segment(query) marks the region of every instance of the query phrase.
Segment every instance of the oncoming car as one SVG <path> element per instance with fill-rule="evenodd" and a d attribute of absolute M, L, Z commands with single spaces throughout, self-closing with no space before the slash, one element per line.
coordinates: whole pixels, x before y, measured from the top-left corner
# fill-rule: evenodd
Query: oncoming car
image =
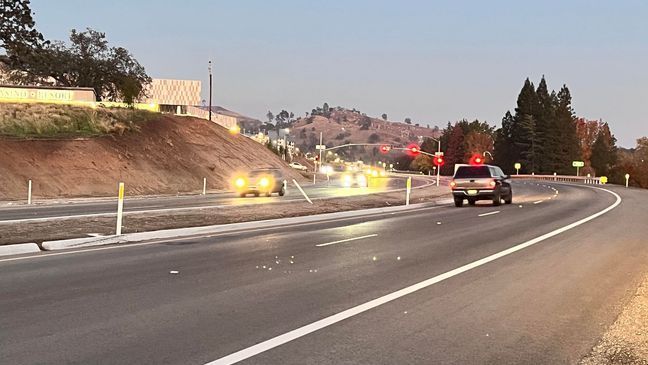
<path fill-rule="evenodd" d="M 289 165 L 291 168 L 302 171 L 307 171 L 308 169 L 307 167 L 303 165 L 298 162 L 291 162 Z"/>
<path fill-rule="evenodd" d="M 341 174 L 341 178 L 340 176 L 342 186 L 347 188 L 354 187 L 359 187 L 364 188 L 368 186 L 368 179 L 366 175 L 362 172 L 346 172 Z"/>
<path fill-rule="evenodd" d="M 236 178 L 233 183 L 236 191 L 239 196 L 244 197 L 249 194 L 270 196 L 272 193 L 276 193 L 280 196 L 285 195 L 287 182 L 284 179 L 279 169 L 257 169 L 252 171 L 246 176 L 240 176 Z"/>
<path fill-rule="evenodd" d="M 450 184 L 454 200 L 455 206 L 459 207 L 463 206 L 464 199 L 471 205 L 475 205 L 476 201 L 481 200 L 492 200 L 494 206 L 500 206 L 502 198 L 506 204 L 511 204 L 512 200 L 513 194 L 510 182 L 510 176 L 506 175 L 499 167 L 488 165 L 462 165 L 458 167 Z"/>

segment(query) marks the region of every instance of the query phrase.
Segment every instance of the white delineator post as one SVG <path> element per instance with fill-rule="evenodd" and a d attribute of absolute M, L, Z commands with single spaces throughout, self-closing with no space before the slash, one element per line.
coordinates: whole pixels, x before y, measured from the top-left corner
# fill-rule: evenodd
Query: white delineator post
<path fill-rule="evenodd" d="M 116 230 L 116 234 L 117 236 L 121 235 L 122 229 L 123 204 L 124 198 L 124 183 L 120 182 L 119 184 L 118 203 L 117 217 Z"/>
<path fill-rule="evenodd" d="M 406 184 L 406 205 L 410 205 L 410 201 L 411 185 L 411 177 L 408 177 Z"/>
<path fill-rule="evenodd" d="M 28 182 L 28 205 L 31 205 L 32 203 L 32 182 L 31 178 Z"/>
<path fill-rule="evenodd" d="M 628 188 L 629 186 L 629 180 L 630 176 L 629 174 L 625 174 L 625 187 Z"/>
<path fill-rule="evenodd" d="M 206 195 L 206 185 L 207 179 L 205 178 L 203 178 L 203 187 L 202 194 L 203 196 Z"/>
<path fill-rule="evenodd" d="M 307 195 L 300 185 L 299 185 L 295 179 L 292 180 L 295 185 L 300 191 L 308 202 L 311 204 L 313 204 L 313 203 L 309 197 Z"/>

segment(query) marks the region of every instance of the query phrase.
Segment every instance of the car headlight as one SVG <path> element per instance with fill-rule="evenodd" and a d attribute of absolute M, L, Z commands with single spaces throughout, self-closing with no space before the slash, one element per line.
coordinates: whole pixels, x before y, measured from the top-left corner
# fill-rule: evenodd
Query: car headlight
<path fill-rule="evenodd" d="M 363 175 L 358 175 L 357 178 L 357 182 L 360 187 L 367 187 L 367 180 L 365 176 Z"/>
<path fill-rule="evenodd" d="M 378 177 L 378 171 L 376 170 L 372 170 L 371 175 L 374 177 Z"/>
<path fill-rule="evenodd" d="M 260 179 L 259 184 L 262 187 L 268 187 L 270 185 L 270 181 L 269 179 L 264 177 Z"/>
<path fill-rule="evenodd" d="M 235 186 L 238 188 L 243 188 L 246 184 L 246 180 L 243 178 L 237 178 L 235 181 Z"/>
<path fill-rule="evenodd" d="M 342 178 L 342 185 L 345 187 L 351 187 L 353 184 L 353 180 L 351 175 L 344 175 Z"/>

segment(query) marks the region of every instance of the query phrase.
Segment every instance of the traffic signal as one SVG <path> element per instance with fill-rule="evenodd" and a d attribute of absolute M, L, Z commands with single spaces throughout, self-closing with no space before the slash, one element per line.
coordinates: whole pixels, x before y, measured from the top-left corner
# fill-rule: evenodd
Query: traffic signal
<path fill-rule="evenodd" d="M 438 166 L 439 167 L 443 166 L 445 163 L 444 158 L 441 156 L 435 156 L 433 160 L 434 165 Z"/>
<path fill-rule="evenodd" d="M 389 153 L 392 147 L 390 146 L 392 145 L 381 145 L 380 148 L 380 152 L 384 154 L 385 154 Z"/>
<path fill-rule="evenodd" d="M 477 154 L 475 155 L 473 155 L 470 160 L 470 165 L 480 165 L 484 163 L 484 159 L 481 155 Z"/>
<path fill-rule="evenodd" d="M 411 156 L 415 156 L 419 155 L 421 151 L 419 146 L 416 144 L 409 144 L 406 149 L 408 154 Z"/>

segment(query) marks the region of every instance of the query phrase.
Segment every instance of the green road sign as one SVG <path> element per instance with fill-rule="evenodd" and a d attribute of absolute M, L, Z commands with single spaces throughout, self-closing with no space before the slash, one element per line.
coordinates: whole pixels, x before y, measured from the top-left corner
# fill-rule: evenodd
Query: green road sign
<path fill-rule="evenodd" d="M 582 161 L 573 161 L 572 164 L 573 167 L 584 167 L 584 162 Z"/>

